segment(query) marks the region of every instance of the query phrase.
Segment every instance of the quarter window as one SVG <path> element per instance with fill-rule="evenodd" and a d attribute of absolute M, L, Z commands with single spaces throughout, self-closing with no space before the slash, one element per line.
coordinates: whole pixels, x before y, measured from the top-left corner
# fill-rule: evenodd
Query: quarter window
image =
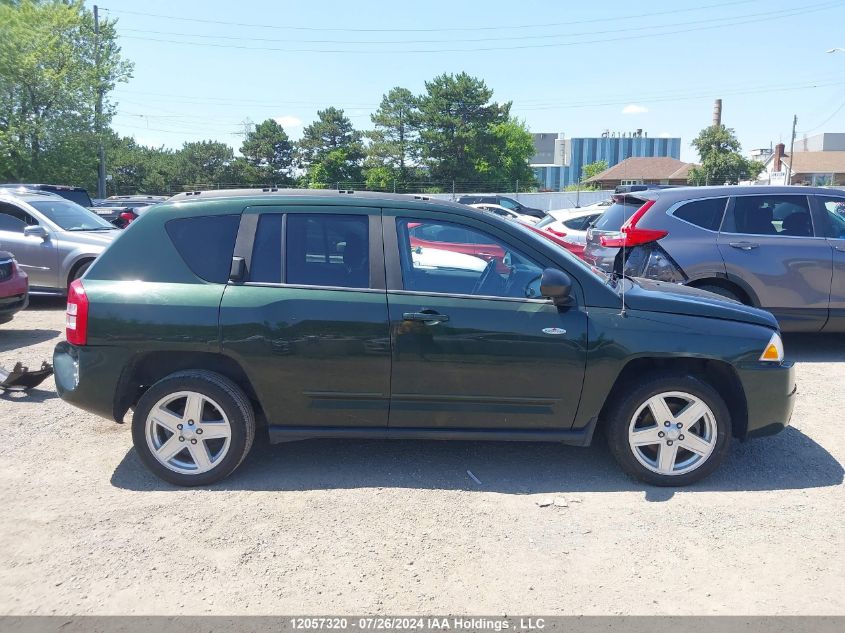
<path fill-rule="evenodd" d="M 198 216 L 171 220 L 166 223 L 166 231 L 180 255 L 194 274 L 207 281 L 217 283 L 227 283 L 230 271 L 235 241 L 241 215 L 224 215 L 222 216 Z"/>
<path fill-rule="evenodd" d="M 812 221 L 806 196 L 775 196 L 739 196 L 735 198 L 732 212 L 727 215 L 722 231 L 729 233 L 782 236 L 809 237 L 813 235 Z"/>
<path fill-rule="evenodd" d="M 359 288 L 369 288 L 368 217 L 355 215 L 303 214 L 291 214 L 287 216 L 285 254 L 286 282 L 291 284 Z"/>
<path fill-rule="evenodd" d="M 718 231 L 721 225 L 728 198 L 714 198 L 712 199 L 698 200 L 689 202 L 682 205 L 675 210 L 673 214 L 676 217 L 699 227 L 714 231 Z"/>
<path fill-rule="evenodd" d="M 482 231 L 452 223 L 399 219 L 397 225 L 404 289 L 413 291 L 468 295 L 519 298 L 541 298 L 539 289 L 542 267 L 500 240 Z"/>

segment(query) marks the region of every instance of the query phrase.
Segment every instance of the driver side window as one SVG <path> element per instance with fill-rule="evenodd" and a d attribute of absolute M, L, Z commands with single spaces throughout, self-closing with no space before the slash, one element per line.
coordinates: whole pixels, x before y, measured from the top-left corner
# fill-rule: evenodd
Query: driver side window
<path fill-rule="evenodd" d="M 421 292 L 532 299 L 542 298 L 539 290 L 542 267 L 500 240 L 482 231 L 453 223 L 427 220 L 397 219 L 397 228 L 404 289 Z"/>
<path fill-rule="evenodd" d="M 13 205 L 5 203 L 0 203 L 0 231 L 7 231 L 11 232 L 22 233 L 26 226 L 37 224 L 37 222 L 32 216 Z"/>

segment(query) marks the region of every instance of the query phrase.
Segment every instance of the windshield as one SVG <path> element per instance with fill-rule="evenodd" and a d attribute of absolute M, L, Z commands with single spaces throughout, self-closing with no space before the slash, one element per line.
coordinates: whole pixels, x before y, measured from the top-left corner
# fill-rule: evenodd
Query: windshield
<path fill-rule="evenodd" d="M 644 200 L 627 197 L 624 203 L 616 201 L 606 209 L 600 218 L 593 224 L 594 228 L 604 231 L 619 231 L 626 219 L 631 217 L 645 202 Z"/>
<path fill-rule="evenodd" d="M 72 231 L 99 230 L 108 230 L 117 228 L 85 208 L 71 201 L 62 199 L 54 200 L 29 200 L 29 204 L 40 212 L 52 222 L 65 230 Z"/>
<path fill-rule="evenodd" d="M 44 190 L 58 195 L 65 199 L 73 202 L 84 207 L 92 206 L 92 202 L 88 194 L 85 190 L 59 189 L 46 189 Z"/>

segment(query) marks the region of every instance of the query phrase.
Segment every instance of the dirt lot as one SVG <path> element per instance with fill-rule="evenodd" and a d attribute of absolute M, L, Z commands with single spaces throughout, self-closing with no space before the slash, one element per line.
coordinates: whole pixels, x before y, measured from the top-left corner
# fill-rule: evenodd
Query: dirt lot
<path fill-rule="evenodd" d="M 845 501 L 842 464 L 845 460 L 845 337 L 786 338 L 787 354 L 798 361 L 799 395 L 792 427 L 781 435 L 736 446 L 727 464 L 705 483 L 679 491 L 642 487 L 621 474 L 601 444 L 588 449 L 526 444 L 346 441 L 310 441 L 270 447 L 260 442 L 241 469 L 222 485 L 200 490 L 178 490 L 148 475 L 132 450 L 129 428 L 85 414 L 58 400 L 51 380 L 27 397 L 0 397 L 0 614 L 111 614 L 334 613 L 845 614 Z M 49 357 L 63 327 L 63 301 L 35 299 L 33 307 L 0 329 L 0 364 L 9 367 L 18 359 L 34 365 Z M 537 500 L 555 497 L 560 505 L 540 507 Z"/>

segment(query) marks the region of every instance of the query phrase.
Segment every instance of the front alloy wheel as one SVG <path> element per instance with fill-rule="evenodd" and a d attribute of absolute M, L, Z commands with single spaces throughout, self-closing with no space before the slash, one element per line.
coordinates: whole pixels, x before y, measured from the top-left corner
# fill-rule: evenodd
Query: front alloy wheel
<path fill-rule="evenodd" d="M 630 422 L 628 436 L 629 446 L 638 462 L 648 469 L 658 474 L 672 476 L 690 472 L 704 464 L 713 452 L 718 434 L 714 414 L 704 401 L 689 393 L 674 391 L 657 394 L 648 399 L 635 413 Z"/>
<path fill-rule="evenodd" d="M 730 412 L 721 396 L 707 383 L 695 376 L 657 373 L 645 377 L 639 382 L 617 390 L 603 420 L 610 450 L 620 465 L 628 474 L 649 484 L 664 486 L 683 486 L 704 478 L 716 469 L 728 452 L 732 433 Z"/>

